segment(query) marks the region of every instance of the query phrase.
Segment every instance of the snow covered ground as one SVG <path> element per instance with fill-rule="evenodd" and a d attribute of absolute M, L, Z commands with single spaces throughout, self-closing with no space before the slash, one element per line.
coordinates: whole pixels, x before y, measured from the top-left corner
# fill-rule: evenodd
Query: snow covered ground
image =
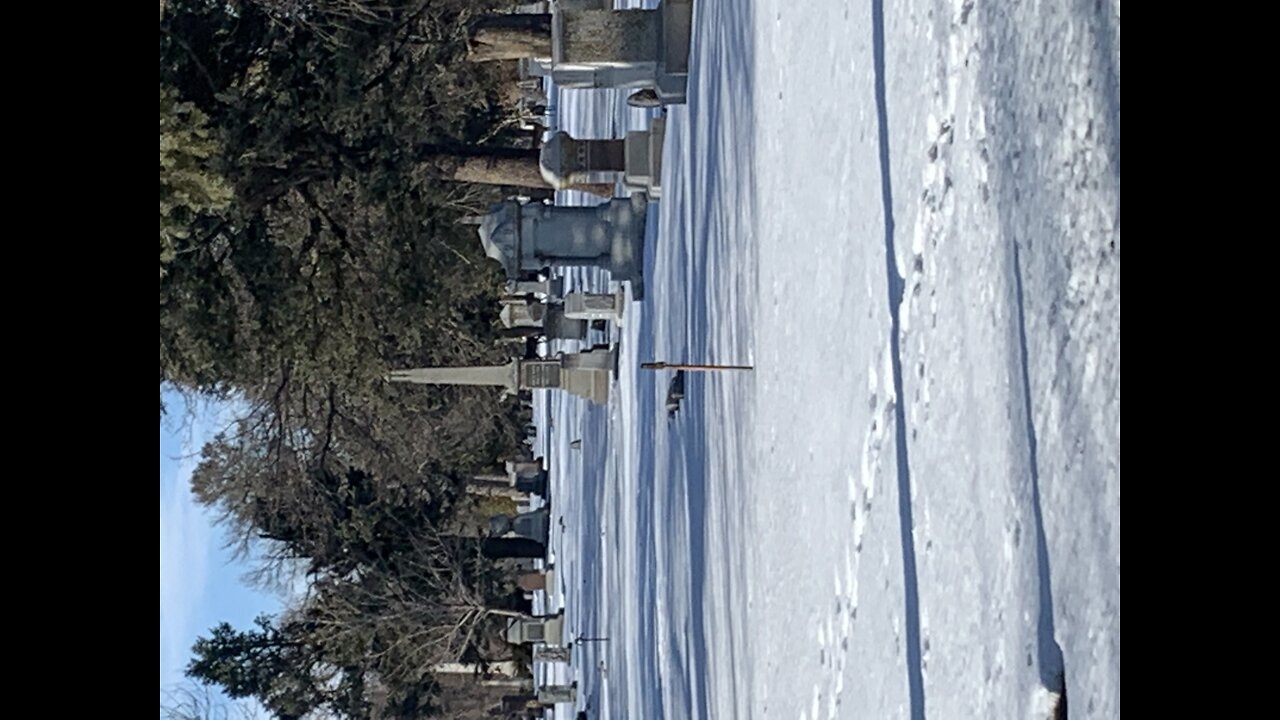
<path fill-rule="evenodd" d="M 629 305 L 618 339 L 622 367 L 609 408 L 595 408 L 564 394 L 538 393 L 544 448 L 553 476 L 554 555 L 561 583 L 546 600 L 565 609 L 571 637 L 609 638 L 576 646 L 573 665 L 537 668 L 546 681 L 579 682 L 578 708 L 602 718 L 1043 718 L 1049 687 L 1064 666 L 1072 718 L 1120 716 L 1120 159 L 1119 2 L 953 0 L 697 1 L 689 104 L 670 108 L 662 202 L 650 211 L 646 301 Z M 559 125 L 578 137 L 615 137 L 647 125 L 651 113 L 625 107 L 623 91 L 559 91 Z M 670 371 L 641 371 L 644 360 L 755 364 L 754 372 L 690 376 L 683 409 L 669 422 L 662 404 Z M 571 270 L 571 286 L 603 289 L 607 276 Z M 595 202 L 568 192 L 563 202 Z"/>

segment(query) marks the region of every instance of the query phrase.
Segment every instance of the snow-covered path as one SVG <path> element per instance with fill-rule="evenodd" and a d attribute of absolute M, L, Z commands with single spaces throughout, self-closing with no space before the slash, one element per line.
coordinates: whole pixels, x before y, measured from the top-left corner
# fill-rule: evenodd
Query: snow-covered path
<path fill-rule="evenodd" d="M 645 303 L 632 303 L 620 334 L 623 370 L 608 411 L 556 396 L 544 397 L 556 419 L 549 450 L 568 527 L 556 559 L 573 567 L 564 598 L 576 633 L 610 637 L 610 642 L 583 646 L 574 664 L 582 706 L 602 717 L 1007 718 L 1044 716 L 1044 692 L 1064 665 L 1072 718 L 1119 716 L 1119 326 L 1119 2 L 839 1 L 813 2 L 698 0 L 689 105 L 670 109 L 661 207 L 652 212 Z M 580 137 L 606 137 L 645 125 L 647 114 L 625 108 L 622 93 L 561 91 L 562 124 Z M 753 363 L 754 373 L 690 376 L 684 408 L 670 423 L 661 405 L 668 375 L 637 370 L 646 359 Z M 607 279 L 575 272 L 572 282 L 600 287 Z"/>

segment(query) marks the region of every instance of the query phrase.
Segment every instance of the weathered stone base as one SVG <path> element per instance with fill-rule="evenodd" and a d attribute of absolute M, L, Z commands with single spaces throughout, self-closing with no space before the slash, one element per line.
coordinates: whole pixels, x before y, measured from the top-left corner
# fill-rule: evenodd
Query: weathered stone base
<path fill-rule="evenodd" d="M 539 702 L 545 705 L 560 703 L 569 703 L 576 702 L 576 684 L 565 686 L 545 686 L 538 688 L 537 694 Z"/>
<path fill-rule="evenodd" d="M 534 662 L 557 663 L 569 663 L 571 660 L 571 647 L 546 645 L 535 646 L 533 656 Z"/>
<path fill-rule="evenodd" d="M 512 294 L 524 294 L 531 293 L 544 295 L 548 297 L 562 297 L 564 290 L 564 278 L 557 277 L 538 281 L 527 281 L 521 280 L 509 281 L 507 285 L 508 292 Z"/>
<path fill-rule="evenodd" d="M 567 354 L 561 357 L 562 388 L 591 402 L 601 405 L 607 405 L 613 376 L 616 372 L 618 359 L 616 350 L 605 346 L 596 346 L 591 350 L 583 352 Z"/>
<path fill-rule="evenodd" d="M 580 292 L 573 292 L 566 295 L 564 299 L 564 313 L 565 317 L 587 321 L 611 321 L 620 324 L 623 317 L 626 301 L 625 292 L 621 289 L 611 294 L 600 294 Z"/>
<path fill-rule="evenodd" d="M 632 296 L 638 300 L 643 299 L 644 293 L 643 271 L 644 263 L 644 246 L 648 199 L 644 193 L 637 193 L 628 198 L 617 198 L 605 205 L 598 206 L 613 227 L 614 241 L 611 250 L 609 270 L 614 280 L 631 282 Z"/>
<path fill-rule="evenodd" d="M 628 132 L 625 141 L 625 167 L 624 184 L 633 190 L 645 192 L 650 198 L 657 200 L 661 198 L 661 181 L 663 148 L 665 136 L 665 118 L 660 117 L 653 120 L 648 130 Z"/>

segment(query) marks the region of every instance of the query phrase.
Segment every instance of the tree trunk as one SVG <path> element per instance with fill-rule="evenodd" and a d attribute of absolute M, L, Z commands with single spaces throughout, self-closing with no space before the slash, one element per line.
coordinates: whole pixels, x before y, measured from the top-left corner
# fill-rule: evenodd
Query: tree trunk
<path fill-rule="evenodd" d="M 481 17 L 470 29 L 469 59 L 474 62 L 531 58 L 549 58 L 551 54 L 551 27 L 552 16 L 548 14 L 497 14 Z"/>
<path fill-rule="evenodd" d="M 418 148 L 416 154 L 419 161 L 434 165 L 444 179 L 459 182 L 527 188 L 542 190 L 553 189 L 542 176 L 539 159 L 541 150 L 536 148 L 444 148 L 432 145 L 423 145 Z M 576 190 L 612 199 L 615 185 L 603 183 L 590 184 L 574 184 L 564 189 Z"/>
<path fill-rule="evenodd" d="M 463 182 L 494 185 L 507 185 L 531 188 L 549 187 L 540 171 L 537 151 L 531 150 L 531 156 L 524 158 L 496 157 L 443 157 L 439 160 L 452 171 L 446 173 L 446 177 L 457 182 Z"/>

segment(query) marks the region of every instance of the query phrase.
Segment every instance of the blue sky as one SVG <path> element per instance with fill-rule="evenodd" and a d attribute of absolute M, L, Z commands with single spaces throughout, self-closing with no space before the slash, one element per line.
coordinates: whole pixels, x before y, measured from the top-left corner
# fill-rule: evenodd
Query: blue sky
<path fill-rule="evenodd" d="M 182 670 L 190 658 L 190 649 L 196 638 L 218 622 L 227 621 L 238 627 L 246 626 L 261 612 L 275 613 L 282 607 L 279 597 L 248 588 L 241 579 L 248 566 L 233 561 L 231 551 L 224 549 L 224 533 L 212 524 L 212 516 L 192 499 L 188 483 L 203 443 L 226 424 L 227 407 L 211 404 L 199 406 L 186 427 L 182 427 L 187 408 L 177 395 L 165 393 L 169 415 L 160 425 L 160 687 L 162 691 L 183 682 Z"/>

